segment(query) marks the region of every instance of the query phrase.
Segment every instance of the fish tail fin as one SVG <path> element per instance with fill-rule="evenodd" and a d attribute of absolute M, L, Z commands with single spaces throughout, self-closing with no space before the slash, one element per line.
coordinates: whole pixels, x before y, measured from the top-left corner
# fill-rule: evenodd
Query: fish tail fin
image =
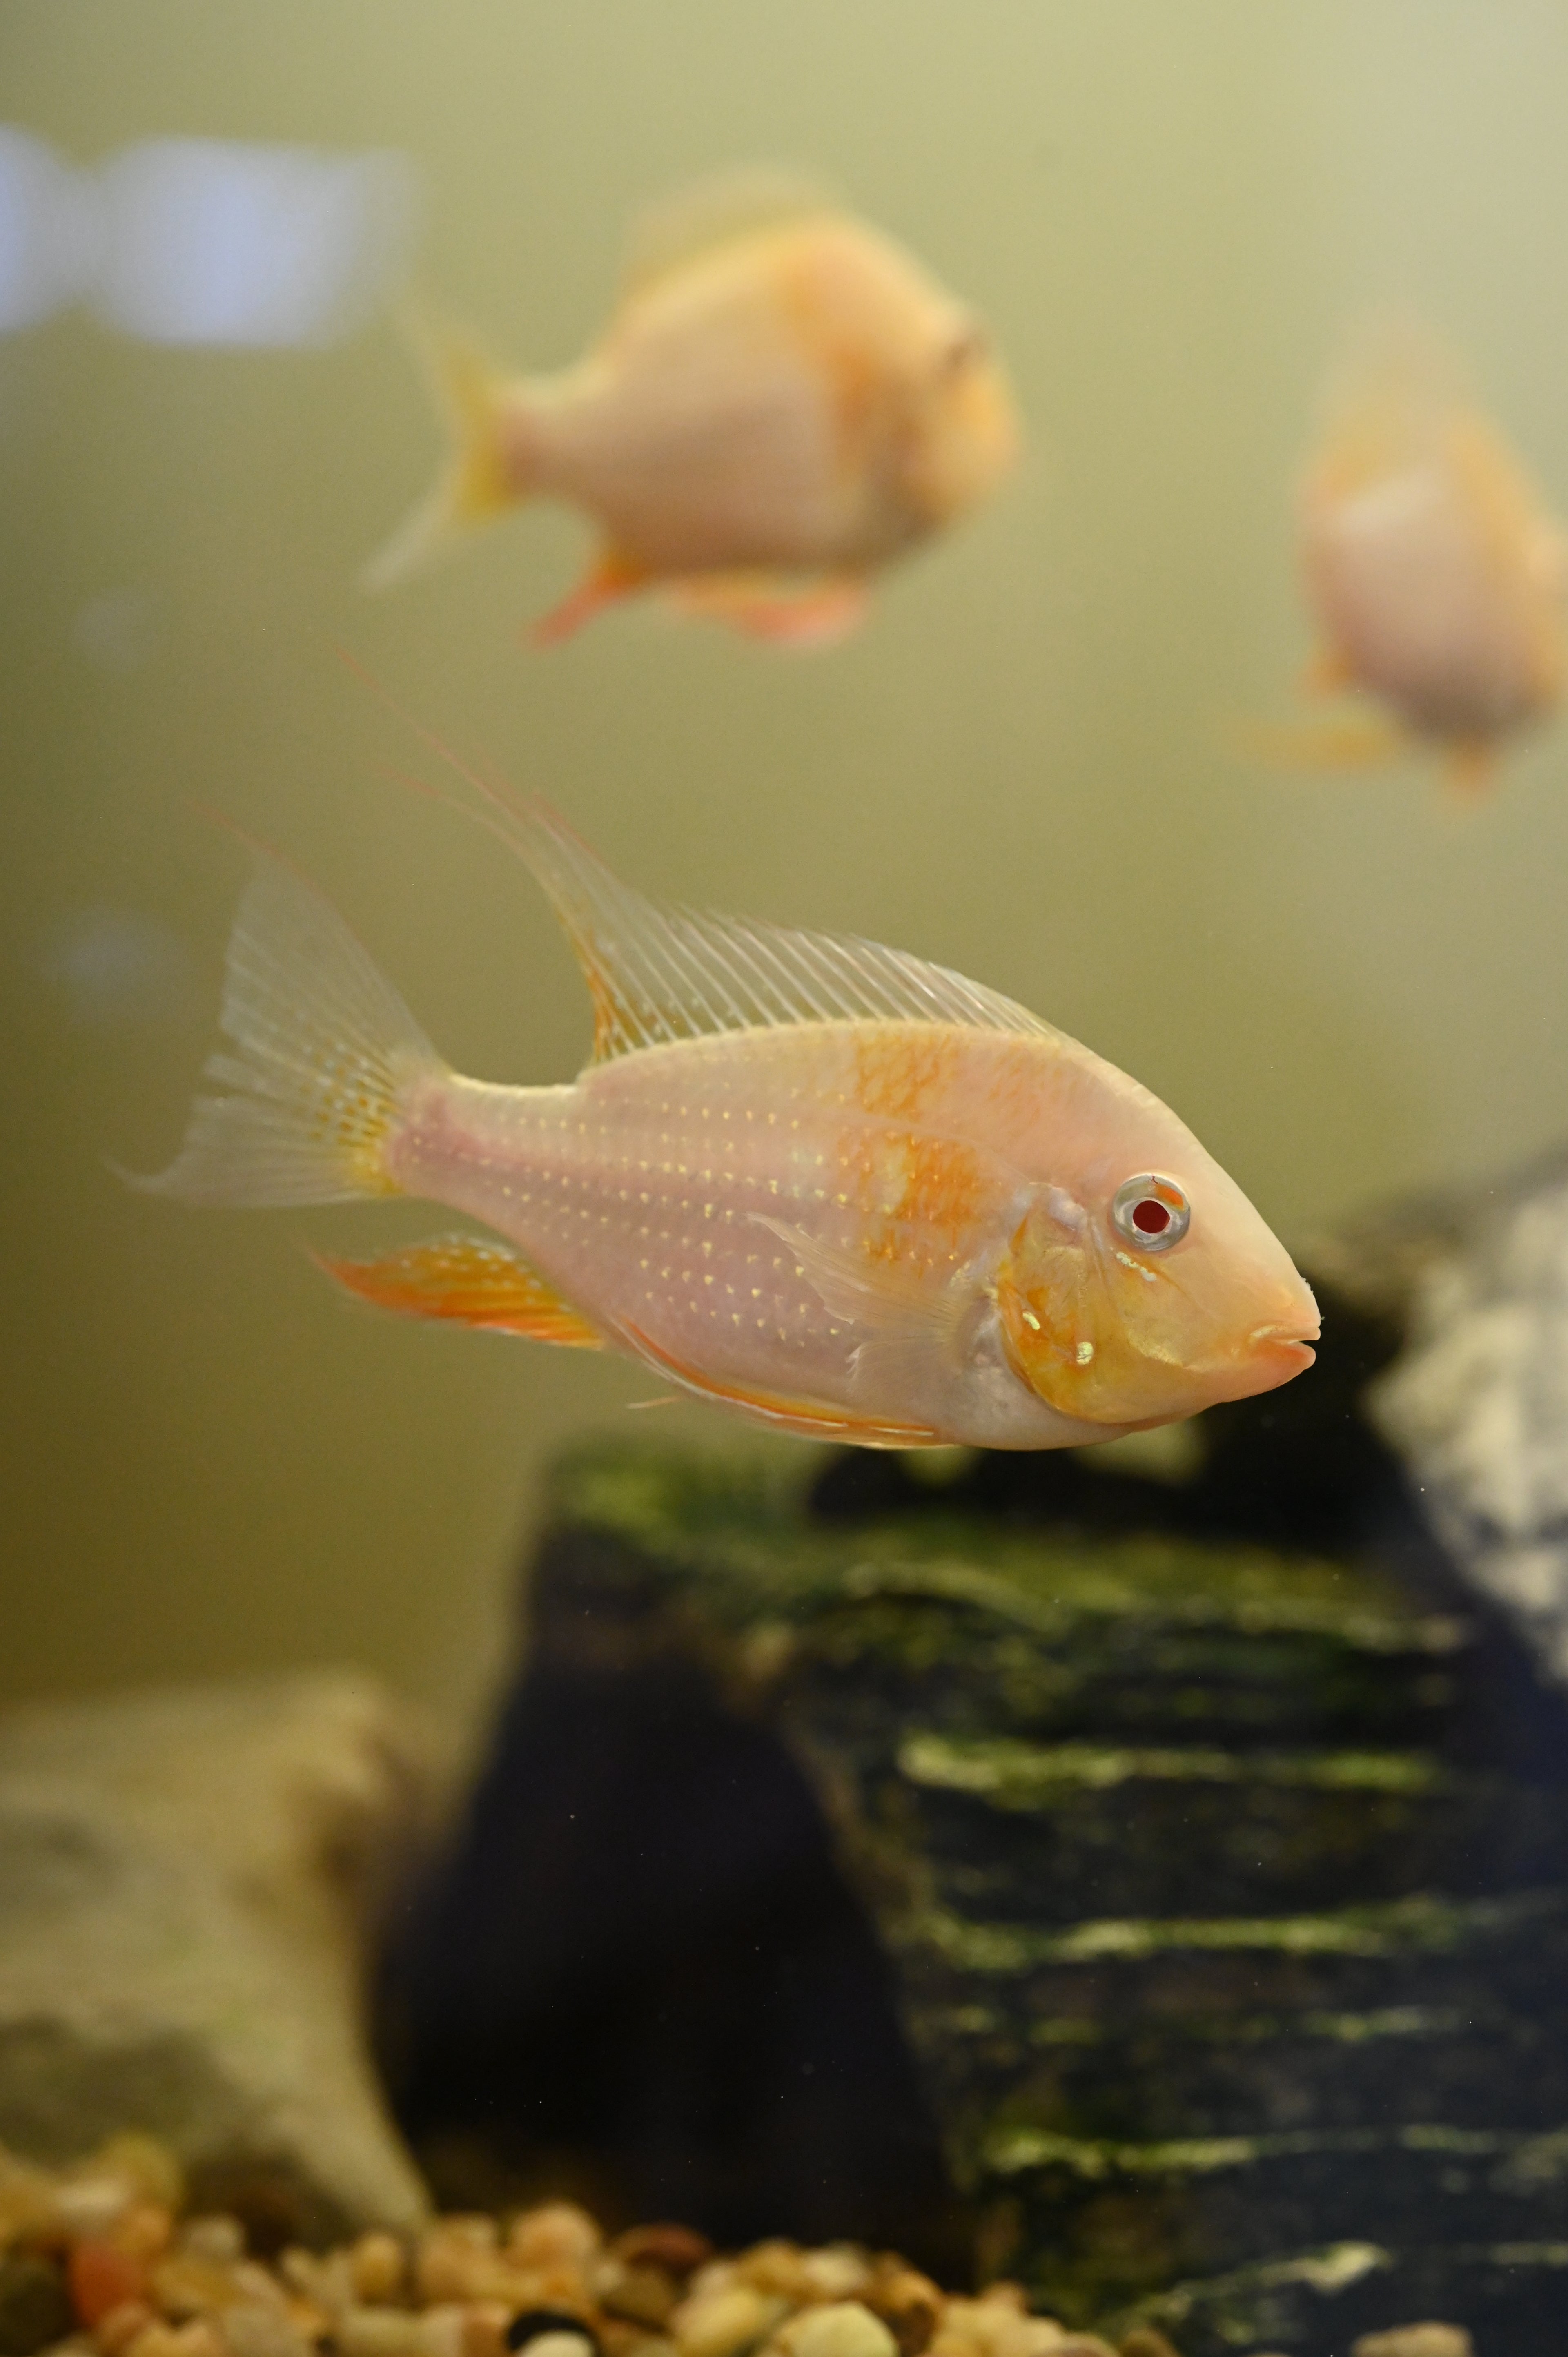
<path fill-rule="evenodd" d="M 204 1071 L 223 1092 L 197 1097 L 182 1146 L 168 1168 L 149 1177 L 123 1173 L 139 1190 L 205 1206 L 297 1205 L 400 1193 L 387 1155 L 409 1084 L 446 1068 L 355 936 L 321 895 L 271 855 L 262 855 L 241 902 L 230 941 L 220 1027 L 239 1052 L 213 1055 Z"/>
<path fill-rule="evenodd" d="M 475 340 L 456 328 L 412 316 L 404 324 L 447 429 L 449 448 L 435 484 L 362 571 L 362 585 L 372 591 L 390 587 L 421 568 L 446 544 L 518 504 L 529 495 L 507 425 L 515 404 L 514 393 Z"/>

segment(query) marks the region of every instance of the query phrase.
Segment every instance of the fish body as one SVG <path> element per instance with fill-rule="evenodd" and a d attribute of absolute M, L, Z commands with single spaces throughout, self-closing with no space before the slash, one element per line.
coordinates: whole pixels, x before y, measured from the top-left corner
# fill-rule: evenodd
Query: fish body
<path fill-rule="evenodd" d="M 1313 677 L 1318 686 L 1359 688 L 1376 698 L 1393 724 L 1385 749 L 1398 750 L 1400 737 L 1444 747 L 1474 781 L 1503 739 L 1556 708 L 1564 678 L 1564 542 L 1534 488 L 1496 429 L 1462 398 L 1439 358 L 1419 343 L 1406 340 L 1379 353 L 1348 380 L 1301 486 L 1298 506 L 1305 587 L 1323 639 Z"/>
<path fill-rule="evenodd" d="M 1004 379 L 973 318 L 893 242 L 820 204 L 746 227 L 721 216 L 674 257 L 644 274 L 586 359 L 554 378 L 505 379 L 453 339 L 430 339 L 431 361 L 454 425 L 456 457 L 438 490 L 371 572 L 374 583 L 394 578 L 458 525 L 481 522 L 535 496 L 556 497 L 590 515 L 603 538 L 585 580 L 540 630 L 559 639 L 615 598 L 654 586 L 763 637 L 830 636 L 859 617 L 868 577 L 985 496 L 1015 460 L 1018 431 Z"/>
<path fill-rule="evenodd" d="M 874 945 L 658 909 L 618 884 L 542 804 L 514 814 L 513 839 L 549 887 L 587 970 L 597 1014 L 596 1060 L 569 1086 L 503 1088 L 456 1075 L 444 1063 L 326 904 L 274 863 L 259 871 L 236 925 L 223 1026 L 242 1051 L 209 1067 L 229 1092 L 199 1100 L 182 1155 L 149 1188 L 202 1202 L 299 1201 L 404 1192 L 481 1221 L 506 1243 L 446 1236 L 371 1264 L 328 1264 L 350 1290 L 393 1308 L 628 1352 L 673 1383 L 769 1425 L 874 1445 L 1047 1448 L 1099 1439 L 1279 1383 L 1310 1362 L 1318 1321 L 1310 1294 L 1255 1211 L 1176 1116 L 1135 1083 L 1018 1006 L 941 969 Z"/>

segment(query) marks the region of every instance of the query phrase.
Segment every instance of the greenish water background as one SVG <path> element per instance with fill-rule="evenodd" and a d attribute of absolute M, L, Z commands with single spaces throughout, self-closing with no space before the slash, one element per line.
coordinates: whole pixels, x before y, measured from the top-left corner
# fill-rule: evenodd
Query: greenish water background
<path fill-rule="evenodd" d="M 1011 991 L 1140 1076 L 1180 1111 L 1287 1237 L 1379 1192 L 1487 1173 L 1561 1135 L 1568 1008 L 1566 747 L 1560 728 L 1510 759 L 1502 792 L 1460 819 L 1419 764 L 1370 780 L 1268 777 L 1225 755 L 1226 718 L 1282 710 L 1307 645 L 1292 574 L 1287 496 L 1327 359 L 1369 306 L 1413 308 L 1455 345 L 1560 510 L 1568 511 L 1568 16 L 1530 0 L 1320 0 L 1302 11 L 1238 0 L 281 0 L 241 9 L 187 0 L 10 0 L 0 18 L 4 112 L 87 162 L 135 137 L 194 134 L 406 150 L 425 191 L 421 283 L 520 365 L 569 359 L 605 316 L 628 213 L 716 167 L 761 160 L 814 169 L 907 241 L 988 317 L 1013 367 L 1032 437 L 1027 468 L 985 514 L 889 583 L 868 631 L 831 656 L 793 661 L 633 610 L 546 657 L 516 638 L 576 572 L 586 534 L 561 511 L 532 512 L 389 599 L 361 597 L 354 575 L 430 475 L 437 444 L 422 390 L 389 328 L 316 353 L 166 351 L 119 340 L 80 314 L 0 342 L 0 767 L 5 1348 L 0 1426 L 5 1560 L 0 1694 L 351 1656 L 456 1712 L 495 1679 L 533 1473 L 549 1447 L 651 1388 L 619 1363 L 384 1321 L 342 1303 L 304 1256 L 429 1230 L 428 1212 L 194 1215 L 123 1192 L 102 1157 L 155 1168 L 171 1153 L 211 1026 L 242 853 L 191 813 L 208 803 L 284 848 L 328 886 L 453 1060 L 496 1080 L 569 1077 L 586 1042 L 586 1001 L 538 893 L 480 834 L 386 777 L 434 765 L 332 654 L 346 644 L 433 726 L 556 800 L 628 877 L 659 892 L 907 945 Z M 82 1023 L 48 969 L 60 931 L 96 908 L 169 927 L 190 961 L 135 1020 Z M 122 592 L 141 602 L 142 659 L 113 670 L 83 654 L 81 609 Z"/>

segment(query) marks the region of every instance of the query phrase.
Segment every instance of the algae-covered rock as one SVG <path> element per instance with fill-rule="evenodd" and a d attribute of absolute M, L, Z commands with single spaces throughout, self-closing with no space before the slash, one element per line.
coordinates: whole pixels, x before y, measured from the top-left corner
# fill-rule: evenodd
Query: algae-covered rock
<path fill-rule="evenodd" d="M 770 1729 L 804 1770 L 893 1965 L 898 2011 L 953 2174 L 979 2217 L 983 2264 L 1024 2279 L 1041 2306 L 1083 2324 L 1161 2326 L 1190 2357 L 1262 2344 L 1315 2354 L 1423 2312 L 1507 2333 L 1509 2357 L 1545 2357 L 1560 2320 L 1568 2124 L 1568 1914 L 1562 1797 L 1530 1759 L 1489 1638 L 1446 1596 L 1394 1576 L 1363 1551 L 1309 1555 L 1207 1532 L 1014 1524 L 960 1512 L 899 1473 L 890 1516 L 835 1521 L 812 1512 L 800 1458 L 699 1460 L 645 1447 L 583 1451 L 560 1466 L 532 1590 L 532 1664 L 506 1739 L 559 1694 L 628 1694 L 653 1663 L 672 1664 L 739 1724 Z"/>
<path fill-rule="evenodd" d="M 241 2210 L 264 2239 L 323 2239 L 370 2224 L 409 2225 L 424 2212 L 424 2190 L 384 2111 L 366 2050 L 362 1987 L 369 1949 L 392 1878 L 405 1871 L 428 1799 L 428 1775 L 415 1735 L 381 1691 L 358 1678 L 317 1676 L 16 1709 L 0 1722 L 0 2144 L 39 2161 L 70 2161 L 128 2128 L 156 2135 L 179 2157 L 198 2203 Z"/>

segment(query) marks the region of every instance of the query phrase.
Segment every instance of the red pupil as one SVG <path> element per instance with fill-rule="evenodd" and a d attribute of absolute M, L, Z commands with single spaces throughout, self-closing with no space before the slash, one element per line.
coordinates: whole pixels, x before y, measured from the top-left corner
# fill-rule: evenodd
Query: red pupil
<path fill-rule="evenodd" d="M 1133 1225 L 1144 1234 L 1154 1235 L 1163 1233 L 1170 1224 L 1172 1215 L 1165 1206 L 1155 1199 L 1143 1199 L 1133 1208 L 1131 1215 Z"/>

